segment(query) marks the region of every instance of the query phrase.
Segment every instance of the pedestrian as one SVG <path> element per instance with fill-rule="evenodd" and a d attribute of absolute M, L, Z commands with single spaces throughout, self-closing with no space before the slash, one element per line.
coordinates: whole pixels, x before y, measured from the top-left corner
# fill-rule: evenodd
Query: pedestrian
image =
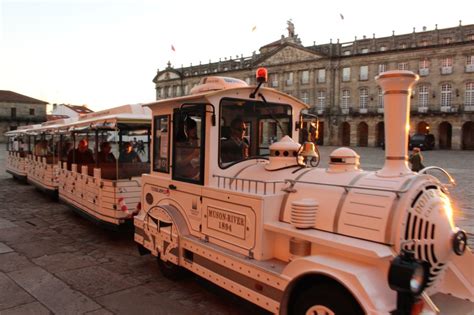
<path fill-rule="evenodd" d="M 411 170 L 415 172 L 419 172 L 421 170 L 425 168 L 425 167 L 423 164 L 423 157 L 421 153 L 420 148 L 416 147 L 414 147 L 412 151 L 412 153 L 409 158 L 409 161 L 411 165 Z"/>

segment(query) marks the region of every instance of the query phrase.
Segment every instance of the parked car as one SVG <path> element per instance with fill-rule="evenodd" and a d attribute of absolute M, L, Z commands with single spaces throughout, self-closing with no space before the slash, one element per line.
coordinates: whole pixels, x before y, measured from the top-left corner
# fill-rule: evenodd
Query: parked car
<path fill-rule="evenodd" d="M 410 139 L 409 144 L 409 148 L 410 150 L 414 148 L 414 147 L 418 147 L 422 150 L 430 150 L 434 149 L 435 145 L 435 138 L 433 134 L 414 134 Z"/>

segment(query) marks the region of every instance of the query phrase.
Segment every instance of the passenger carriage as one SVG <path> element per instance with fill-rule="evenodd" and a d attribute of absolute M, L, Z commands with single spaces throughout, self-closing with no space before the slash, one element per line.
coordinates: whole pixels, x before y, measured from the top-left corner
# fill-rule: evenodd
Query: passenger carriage
<path fill-rule="evenodd" d="M 42 126 L 38 124 L 36 125 L 19 126 L 17 130 L 10 131 L 5 134 L 7 138 L 7 150 L 8 152 L 6 164 L 6 171 L 14 177 L 25 182 L 27 181 L 28 165 L 28 160 L 32 153 L 34 144 L 31 136 L 27 134 L 27 130 L 33 130 Z"/>
<path fill-rule="evenodd" d="M 32 144 L 32 151 L 27 160 L 27 168 L 28 174 L 27 181 L 38 189 L 43 191 L 54 197 L 58 195 L 59 180 L 58 176 L 61 158 L 61 144 L 64 137 L 65 130 L 59 127 L 74 122 L 77 118 L 66 118 L 45 122 L 36 128 L 30 129 L 25 132 Z"/>
<path fill-rule="evenodd" d="M 60 163 L 58 171 L 59 191 L 59 198 L 73 207 L 77 212 L 94 221 L 114 229 L 130 221 L 140 200 L 141 182 L 141 174 L 149 172 L 150 166 L 149 144 L 151 117 L 149 109 L 137 104 L 123 106 L 89 114 L 82 116 L 76 121 L 59 126 L 57 131 L 61 136 L 59 154 Z"/>
<path fill-rule="evenodd" d="M 134 218 L 135 239 L 142 254 L 149 252 L 158 257 L 159 267 L 165 275 L 176 279 L 185 268 L 242 297 L 274 313 L 311 314 L 420 314 L 434 314 L 438 311 L 428 294 L 443 292 L 474 301 L 472 273 L 472 253 L 466 247 L 466 234 L 454 226 L 447 186 L 431 175 L 412 173 L 407 166 L 407 135 L 409 94 L 417 76 L 409 71 L 386 72 L 377 79 L 385 92 L 386 160 L 384 167 L 376 172 L 363 171 L 359 165 L 359 156 L 349 148 L 336 149 L 331 155 L 328 169 L 316 168 L 318 155 L 310 142 L 302 146 L 298 143 L 307 105 L 284 93 L 260 86 L 265 80 L 265 71 L 259 70 L 257 87 L 251 87 L 241 80 L 209 76 L 187 96 L 163 100 L 148 105 L 153 111 L 153 144 L 151 173 L 142 176 L 142 208 Z"/>

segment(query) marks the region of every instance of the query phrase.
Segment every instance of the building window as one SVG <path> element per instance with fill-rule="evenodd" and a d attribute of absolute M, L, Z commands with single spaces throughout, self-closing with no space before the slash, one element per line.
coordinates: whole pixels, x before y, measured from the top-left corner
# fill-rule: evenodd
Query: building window
<path fill-rule="evenodd" d="M 429 68 L 430 64 L 428 59 L 423 59 L 419 61 L 419 72 L 420 76 L 425 76 L 429 74 Z"/>
<path fill-rule="evenodd" d="M 442 84 L 441 89 L 441 107 L 450 107 L 452 103 L 452 88 L 451 84 L 445 83 L 447 84 Z"/>
<path fill-rule="evenodd" d="M 379 51 L 386 51 L 387 49 L 387 47 L 385 46 L 380 46 Z"/>
<path fill-rule="evenodd" d="M 175 87 L 175 95 L 177 96 L 181 96 L 181 85 L 180 87 L 179 85 Z"/>
<path fill-rule="evenodd" d="M 387 67 L 386 68 L 386 64 L 379 64 L 378 67 L 378 74 L 379 74 L 386 71 Z"/>
<path fill-rule="evenodd" d="M 378 91 L 378 100 L 377 104 L 378 108 L 383 109 L 384 107 L 384 102 L 383 91 L 379 86 Z"/>
<path fill-rule="evenodd" d="M 308 84 L 309 82 L 309 71 L 307 70 L 305 70 L 301 72 L 301 84 Z"/>
<path fill-rule="evenodd" d="M 450 37 L 446 37 L 448 38 L 444 38 L 442 42 L 444 43 L 442 44 L 450 44 L 452 40 L 451 39 Z"/>
<path fill-rule="evenodd" d="M 360 69 L 360 74 L 359 79 L 362 80 L 368 80 L 368 66 L 361 66 Z"/>
<path fill-rule="evenodd" d="M 292 86 L 293 84 L 293 72 L 288 72 L 286 73 L 285 74 L 285 82 L 286 86 Z"/>
<path fill-rule="evenodd" d="M 421 85 L 419 86 L 418 87 L 418 108 L 427 108 L 428 106 L 429 88 L 427 85 Z"/>
<path fill-rule="evenodd" d="M 400 70 L 409 70 L 408 63 L 406 62 L 400 62 L 402 63 L 398 63 L 397 69 Z"/>
<path fill-rule="evenodd" d="M 14 119 L 16 118 L 16 108 L 11 108 L 11 118 Z"/>
<path fill-rule="evenodd" d="M 468 55 L 470 56 L 466 56 L 466 72 L 474 72 L 474 55 Z"/>
<path fill-rule="evenodd" d="M 351 51 L 349 50 L 347 50 L 343 52 L 343 56 L 344 55 L 346 56 L 351 55 Z"/>
<path fill-rule="evenodd" d="M 345 82 L 350 81 L 350 69 L 351 71 L 350 67 L 346 67 L 342 69 L 342 82 L 343 80 Z"/>
<path fill-rule="evenodd" d="M 301 92 L 301 101 L 304 103 L 308 104 L 309 102 L 308 92 L 304 91 L 305 92 Z"/>
<path fill-rule="evenodd" d="M 402 49 L 406 49 L 407 48 L 407 44 L 406 43 L 402 43 L 401 45 L 400 43 L 400 48 Z"/>
<path fill-rule="evenodd" d="M 32 116 L 36 115 L 35 114 L 35 109 L 34 108 L 30 108 L 29 110 L 29 114 Z"/>
<path fill-rule="evenodd" d="M 428 41 L 427 40 L 423 40 L 420 42 L 420 46 L 424 47 L 428 46 Z"/>
<path fill-rule="evenodd" d="M 369 51 L 369 49 L 367 48 L 362 48 L 361 51 L 362 54 L 367 54 Z"/>
<path fill-rule="evenodd" d="M 173 97 L 173 88 L 174 87 L 170 86 L 168 88 L 168 97 Z"/>
<path fill-rule="evenodd" d="M 270 77 L 271 87 L 275 88 L 278 87 L 279 84 L 278 79 L 278 74 L 274 73 L 276 74 L 271 74 Z"/>
<path fill-rule="evenodd" d="M 189 85 L 185 85 L 184 90 L 184 95 L 188 95 L 189 93 Z"/>
<path fill-rule="evenodd" d="M 361 88 L 359 93 L 360 93 L 359 101 L 359 105 L 360 109 L 367 109 L 368 105 L 368 89 L 366 88 Z"/>
<path fill-rule="evenodd" d="M 349 108 L 350 100 L 350 90 L 343 90 L 342 93 L 341 104 L 341 108 L 343 109 L 347 109 Z"/>
<path fill-rule="evenodd" d="M 318 73 L 317 82 L 320 83 L 324 83 L 326 80 L 326 70 L 324 69 L 318 69 Z"/>
<path fill-rule="evenodd" d="M 324 90 L 319 90 L 317 93 L 317 103 L 316 105 L 318 110 L 324 110 L 324 109 L 326 105 L 326 91 Z"/>
<path fill-rule="evenodd" d="M 465 106 L 474 106 L 474 82 L 469 82 L 466 84 L 465 99 Z"/>
<path fill-rule="evenodd" d="M 467 40 L 474 40 L 474 34 L 471 34 L 467 36 Z"/>
<path fill-rule="evenodd" d="M 451 74 L 452 72 L 453 61 L 452 57 L 446 57 L 441 60 L 441 74 Z"/>

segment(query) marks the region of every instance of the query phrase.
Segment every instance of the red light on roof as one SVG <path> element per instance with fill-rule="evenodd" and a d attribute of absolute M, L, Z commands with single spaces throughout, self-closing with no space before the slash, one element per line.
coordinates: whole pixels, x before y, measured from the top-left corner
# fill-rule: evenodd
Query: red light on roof
<path fill-rule="evenodd" d="M 266 68 L 258 68 L 256 72 L 256 79 L 258 83 L 263 83 L 267 82 L 268 77 L 268 73 Z"/>

